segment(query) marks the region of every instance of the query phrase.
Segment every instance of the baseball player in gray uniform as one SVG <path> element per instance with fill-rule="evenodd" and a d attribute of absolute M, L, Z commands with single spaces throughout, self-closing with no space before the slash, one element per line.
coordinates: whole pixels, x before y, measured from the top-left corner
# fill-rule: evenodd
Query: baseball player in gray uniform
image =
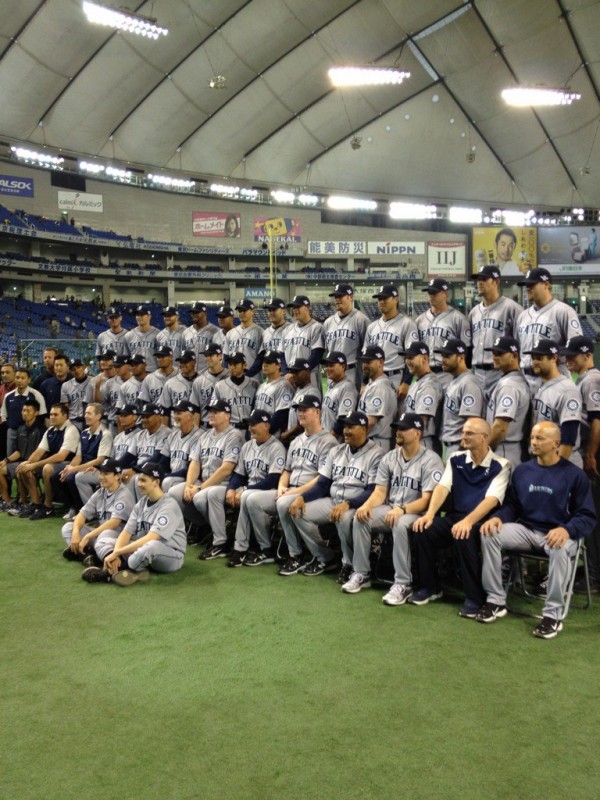
<path fill-rule="evenodd" d="M 283 341 L 291 324 L 286 317 L 286 306 L 285 301 L 280 298 L 274 297 L 266 307 L 269 320 L 271 324 L 263 332 L 263 337 L 261 350 L 261 354 L 270 350 L 272 351 L 283 352 Z M 288 372 L 284 354 L 284 360 L 282 364 L 282 374 L 284 375 Z"/>
<path fill-rule="evenodd" d="M 218 345 L 225 354 L 226 350 L 226 336 L 234 327 L 234 310 L 229 306 L 225 305 L 218 308 L 217 319 L 219 330 L 213 335 L 212 344 Z"/>
<path fill-rule="evenodd" d="M 113 545 L 112 552 L 105 556 L 102 567 L 90 567 L 83 572 L 82 578 L 90 582 L 112 582 L 120 586 L 128 586 L 145 581 L 150 577 L 149 568 L 158 573 L 172 573 L 182 568 L 187 545 L 187 537 L 182 513 L 176 501 L 162 491 L 161 484 L 163 473 L 156 464 L 149 463 L 140 468 L 139 486 L 142 497 L 135 505 L 131 514 Z"/>
<path fill-rule="evenodd" d="M 195 406 L 188 401 L 183 401 L 173 408 L 173 413 L 176 427 L 164 442 L 160 452 L 159 464 L 166 473 L 162 483 L 163 491 L 168 492 L 172 487 L 185 482 L 192 453 L 194 452 L 202 432 L 194 423 Z"/>
<path fill-rule="evenodd" d="M 190 350 L 184 350 L 177 360 L 179 367 L 179 371 L 165 382 L 158 403 L 162 410 L 163 414 L 163 423 L 168 424 L 171 414 L 173 408 L 181 402 L 190 400 L 194 382 L 198 376 L 196 370 L 196 359 L 195 352 Z"/>
<path fill-rule="evenodd" d="M 252 527 L 258 539 L 265 542 L 270 541 L 271 521 L 279 515 L 289 551 L 289 558 L 279 571 L 280 575 L 290 575 L 300 571 L 304 568 L 301 543 L 287 511 L 289 506 L 297 496 L 302 494 L 316 484 L 319 468 L 324 466 L 327 454 L 337 443 L 334 437 L 322 428 L 320 420 L 321 401 L 316 395 L 308 393 L 298 399 L 297 406 L 299 418 L 304 432 L 291 443 L 287 456 L 285 466 L 276 489 L 249 492 L 246 504 Z M 265 555 L 270 559 L 274 553 L 268 549 L 247 555 L 244 564 L 252 567 L 266 562 Z"/>
<path fill-rule="evenodd" d="M 324 344 L 327 351 L 341 352 L 345 355 L 347 364 L 346 377 L 357 385 L 358 389 L 362 383 L 362 372 L 358 363 L 363 346 L 366 331 L 369 325 L 369 319 L 365 314 L 354 307 L 354 291 L 352 286 L 346 283 L 336 284 L 334 291 L 328 296 L 334 298 L 336 312 L 326 319 L 323 325 Z"/>
<path fill-rule="evenodd" d="M 213 341 L 203 353 L 208 367 L 194 380 L 190 397 L 190 401 L 196 408 L 197 415 L 196 420 L 205 430 L 208 426 L 206 420 L 206 413 L 216 384 L 229 376 L 229 370 L 223 366 L 223 349 Z"/>
<path fill-rule="evenodd" d="M 481 417 L 485 406 L 483 394 L 479 381 L 466 367 L 466 357 L 467 347 L 465 343 L 457 339 L 450 339 L 434 352 L 442 356 L 442 365 L 444 372 L 450 375 L 451 379 L 445 389 L 441 431 L 440 436 L 445 448 L 445 461 L 451 454 L 459 449 L 462 436 L 462 431 L 465 420 L 471 417 Z"/>
<path fill-rule="evenodd" d="M 515 466 L 522 462 L 528 440 L 531 403 L 531 396 L 529 386 L 519 367 L 519 350 L 518 341 L 514 338 L 505 336 L 497 338 L 490 348 L 485 348 L 492 353 L 494 366 L 501 376 L 487 401 L 486 419 L 491 429 L 489 445 L 495 453 L 507 459 Z"/>
<path fill-rule="evenodd" d="M 251 378 L 259 372 L 261 363 L 258 355 L 262 349 L 263 331 L 254 321 L 255 304 L 250 300 L 245 298 L 236 305 L 236 310 L 240 318 L 240 325 L 234 327 L 227 333 L 225 354 L 227 358 L 234 353 L 243 353 L 247 366 L 246 373 Z"/>
<path fill-rule="evenodd" d="M 355 593 L 370 586 L 370 555 L 372 534 L 392 531 L 393 544 L 394 583 L 382 601 L 387 605 L 403 605 L 412 593 L 411 561 L 409 539 L 409 531 L 413 522 L 427 509 L 433 488 L 441 479 L 444 469 L 440 456 L 422 446 L 423 421 L 419 415 L 407 412 L 400 416 L 396 428 L 396 448 L 381 459 L 377 473 L 375 489 L 369 498 L 357 510 L 352 527 L 352 541 L 350 545 L 353 551 L 351 573 L 341 588 L 344 593 Z"/>
<path fill-rule="evenodd" d="M 582 409 L 581 394 L 571 379 L 559 373 L 559 344 L 549 339 L 540 339 L 533 345 L 532 349 L 521 355 L 530 355 L 533 373 L 541 379 L 541 385 L 532 397 L 532 427 L 537 423 L 546 421 L 555 423 L 560 427 L 561 437 L 559 455 L 581 468 L 583 464 L 580 448 L 580 425 L 582 418 Z"/>
<path fill-rule="evenodd" d="M 600 450 L 600 371 L 593 366 L 594 342 L 587 336 L 577 336 L 568 341 L 563 351 L 568 369 L 577 374 L 576 384 L 582 398 L 581 449 L 583 467 L 591 480 L 593 498 L 597 516 L 600 521 L 600 487 L 598 467 L 598 454 Z M 592 590 L 596 592 L 600 591 L 600 524 L 596 525 L 586 540 L 589 568 L 589 576 Z M 586 591 L 585 581 L 575 583 L 575 591 Z"/>
<path fill-rule="evenodd" d="M 146 370 L 146 361 L 143 355 L 137 355 L 126 362 L 130 366 L 131 376 L 122 383 L 119 388 L 116 404 L 117 409 L 129 405 L 138 405 L 138 398 L 144 381 L 148 374 Z"/>
<path fill-rule="evenodd" d="M 99 356 L 110 350 L 116 355 L 126 355 L 127 351 L 124 342 L 124 337 L 128 331 L 122 327 L 122 314 L 116 307 L 109 307 L 104 313 L 109 325 L 108 330 L 100 333 L 97 338 L 95 355 Z"/>
<path fill-rule="evenodd" d="M 304 359 L 298 359 L 288 365 L 288 374 L 287 379 L 295 391 L 292 400 L 292 404 L 288 416 L 288 427 L 281 435 L 281 440 L 287 447 L 294 437 L 302 433 L 302 428 L 299 423 L 297 409 L 295 406 L 297 400 L 309 390 L 311 394 L 314 394 L 321 398 L 321 391 L 320 386 L 316 388 L 312 382 L 312 376 L 309 361 Z"/>
<path fill-rule="evenodd" d="M 227 400 L 218 400 L 208 407 L 209 430 L 202 433 L 191 455 L 185 482 L 170 489 L 170 494 L 176 499 L 186 516 L 193 520 L 193 511 L 197 512 L 204 521 L 208 522 L 213 533 L 212 546 L 198 556 L 200 560 L 209 560 L 227 555 L 226 517 L 224 503 L 229 479 L 238 462 L 245 435 L 230 424 L 232 408 Z"/>
<path fill-rule="evenodd" d="M 474 276 L 481 302 L 472 308 L 469 317 L 472 334 L 472 370 L 481 382 L 487 402 L 494 387 L 500 378 L 500 373 L 494 366 L 490 348 L 498 337 L 514 337 L 516 330 L 516 320 L 523 311 L 522 306 L 512 300 L 500 294 L 500 270 L 494 265 L 489 265 L 482 268 L 478 274 Z"/>
<path fill-rule="evenodd" d="M 133 510 L 134 500 L 131 494 L 120 482 L 121 468 L 113 459 L 107 458 L 97 468 L 100 488 L 93 493 L 72 521 L 66 523 L 62 528 L 61 533 L 67 546 L 62 555 L 67 559 L 74 561 L 84 561 L 87 566 L 100 566 L 105 556 L 112 551 L 117 537 Z M 96 554 L 96 560 L 92 557 L 88 563 L 85 556 Z"/>
<path fill-rule="evenodd" d="M 430 369 L 430 354 L 428 346 L 423 342 L 414 342 L 405 353 L 407 368 L 414 379 L 410 385 L 405 402 L 406 411 L 419 415 L 423 423 L 421 442 L 423 446 L 441 455 L 442 449 L 438 434 L 441 423 L 443 392 L 442 387 L 437 375 Z"/>
<path fill-rule="evenodd" d="M 519 340 L 521 355 L 521 367 L 534 394 L 541 382 L 539 376 L 535 374 L 529 354 L 534 344 L 540 340 L 551 340 L 560 347 L 564 346 L 568 339 L 582 334 L 580 322 L 575 310 L 562 301 L 552 298 L 552 278 L 550 272 L 542 267 L 528 270 L 524 279 L 518 282 L 518 286 L 526 286 L 528 299 L 531 305 L 520 314 L 517 320 L 515 337 Z M 558 358 L 559 371 L 566 376 L 570 376 L 562 358 Z"/>
<path fill-rule="evenodd" d="M 308 361 L 311 369 L 311 381 L 315 387 L 320 387 L 320 365 L 324 350 L 323 328 L 322 324 L 312 318 L 309 297 L 302 295 L 296 295 L 288 306 L 292 311 L 294 321 L 288 328 L 283 337 L 283 350 L 286 363 L 288 367 L 297 360 L 304 359 Z"/>
<path fill-rule="evenodd" d="M 194 352 L 196 357 L 196 366 L 198 373 L 206 368 L 206 364 L 204 356 L 204 352 L 219 329 L 213 324 L 208 322 L 207 311 L 206 305 L 200 302 L 195 302 L 191 309 L 192 324 L 186 329 L 183 335 L 183 346 L 185 350 Z"/>
<path fill-rule="evenodd" d="M 366 415 L 369 421 L 368 436 L 379 444 L 384 451 L 389 450 L 391 445 L 391 426 L 397 410 L 397 397 L 390 380 L 384 373 L 385 354 L 380 346 L 369 345 L 361 357 L 363 374 L 368 381 L 361 391 L 358 401 L 357 409 Z"/>
<path fill-rule="evenodd" d="M 247 503 L 254 492 L 276 488 L 285 466 L 286 454 L 284 446 L 270 432 L 271 416 L 265 412 L 254 410 L 249 419 L 250 440 L 243 445 L 237 465 L 229 480 L 225 501 L 230 507 L 239 509 L 234 546 L 226 565 L 233 568 L 242 566 L 248 554 L 252 529 Z M 260 550 L 252 557 L 253 565 L 260 563 L 274 563 L 274 558 L 271 548 L 270 532 L 262 528 L 254 531 Z"/>
<path fill-rule="evenodd" d="M 166 440 L 171 434 L 171 430 L 162 424 L 160 407 L 149 404 L 144 404 L 139 412 L 142 422 L 142 429 L 136 437 L 130 441 L 127 452 L 120 460 L 120 465 L 123 469 L 122 480 L 132 492 L 139 501 L 138 481 L 135 475 L 146 462 L 157 463 L 160 458 L 160 452 Z"/>
<path fill-rule="evenodd" d="M 69 419 L 78 427 L 80 431 L 83 429 L 85 405 L 85 399 L 88 395 L 91 378 L 87 373 L 86 365 L 79 358 L 70 363 L 72 374 L 75 376 L 62 384 L 60 392 L 60 402 L 68 404 L 69 410 Z"/>
<path fill-rule="evenodd" d="M 179 370 L 173 366 L 173 352 L 171 348 L 167 346 L 161 346 L 153 354 L 157 363 L 157 369 L 146 377 L 141 388 L 138 398 L 138 402 L 143 403 L 160 404 L 160 398 L 166 382 L 175 376 Z"/>
<path fill-rule="evenodd" d="M 267 412 L 271 417 L 271 433 L 276 435 L 287 428 L 289 411 L 292 403 L 293 389 L 289 381 L 282 377 L 281 372 L 283 361 L 283 353 L 269 350 L 262 355 L 262 372 L 267 380 L 259 385 L 254 403 L 254 409 Z"/>
<path fill-rule="evenodd" d="M 403 354 L 413 342 L 418 341 L 418 335 L 415 322 L 399 311 L 399 294 L 397 288 L 392 284 L 381 285 L 379 292 L 372 296 L 378 300 L 378 306 L 382 316 L 367 327 L 364 340 L 363 353 L 368 346 L 376 346 L 382 349 L 385 355 L 384 371 L 401 400 L 405 398 L 410 380 Z"/>
<path fill-rule="evenodd" d="M 324 429 L 331 432 L 337 437 L 341 438 L 343 431 L 343 422 L 339 419 L 348 415 L 357 409 L 358 393 L 355 383 L 346 377 L 346 356 L 340 351 L 331 351 L 323 360 L 324 369 L 328 382 L 326 391 L 323 399 L 321 413 L 321 423 Z"/>
<path fill-rule="evenodd" d="M 450 374 L 442 369 L 441 358 L 437 354 L 440 347 L 446 341 L 450 339 L 460 339 L 466 347 L 466 356 L 468 360 L 471 343 L 471 331 L 469 321 L 462 313 L 447 303 L 450 284 L 444 279 L 437 278 L 431 280 L 425 290 L 428 294 L 430 306 L 428 310 L 417 317 L 416 324 L 420 340 L 427 344 L 431 353 L 430 366 L 433 372 L 438 376 L 444 390 L 451 380 Z"/>
<path fill-rule="evenodd" d="M 180 324 L 178 309 L 174 306 L 168 306 L 163 309 L 162 314 L 165 326 L 157 335 L 157 342 L 158 348 L 166 347 L 170 348 L 174 359 L 178 358 L 184 348 L 183 343 L 183 335 L 186 329 L 186 325 Z"/>
<path fill-rule="evenodd" d="M 117 433 L 117 422 L 116 415 L 120 402 L 121 393 L 126 383 L 129 379 L 131 368 L 126 356 L 121 355 L 114 357 L 113 364 L 116 373 L 109 377 L 100 384 L 97 394 L 103 407 L 103 412 L 107 422 L 107 426 L 113 435 Z M 141 356 L 136 356 L 135 359 L 144 358 Z"/>
<path fill-rule="evenodd" d="M 324 467 L 320 467 L 317 483 L 305 493 L 295 498 L 288 508 L 293 523 L 314 558 L 302 573 L 310 577 L 336 570 L 338 563 L 334 550 L 323 540 L 318 526 L 330 522 L 335 523 L 342 545 L 343 562 L 339 580 L 345 575 L 344 566 L 351 567 L 353 554 L 347 544 L 351 539 L 351 527 L 355 512 L 368 498 L 374 489 L 378 466 L 383 456 L 383 452 L 377 443 L 368 439 L 368 417 L 358 410 L 344 419 L 344 444 L 338 445 L 329 452 Z"/>
<path fill-rule="evenodd" d="M 231 406 L 231 423 L 239 429 L 246 430 L 248 426 L 248 420 L 252 412 L 258 387 L 258 380 L 245 376 L 246 363 L 244 355 L 240 353 L 234 353 L 228 357 L 229 376 L 223 380 L 216 383 L 213 389 L 212 398 L 210 402 L 213 406 L 217 400 L 226 400 Z"/>
<path fill-rule="evenodd" d="M 123 340 L 125 349 L 125 354 L 131 358 L 139 354 L 145 357 L 148 372 L 153 372 L 157 367 L 157 363 L 154 354 L 157 348 L 157 338 L 159 330 L 151 325 L 151 313 L 149 307 L 141 305 L 136 308 L 135 316 L 136 316 L 137 327 L 127 332 Z"/>

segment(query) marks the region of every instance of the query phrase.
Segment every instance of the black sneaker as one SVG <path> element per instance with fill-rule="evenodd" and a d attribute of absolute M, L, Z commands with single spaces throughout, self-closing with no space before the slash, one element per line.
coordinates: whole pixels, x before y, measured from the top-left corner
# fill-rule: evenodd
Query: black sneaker
<path fill-rule="evenodd" d="M 547 592 L 548 578 L 548 574 L 533 588 L 533 593 L 537 596 L 542 598 L 546 597 Z"/>
<path fill-rule="evenodd" d="M 546 639 L 555 638 L 562 629 L 563 627 L 562 621 L 548 617 L 544 617 L 538 625 L 532 632 L 535 637 Z"/>
<path fill-rule="evenodd" d="M 230 554 L 227 563 L 227 567 L 235 568 L 243 566 L 247 553 L 245 552 L 238 551 L 234 549 Z"/>
<path fill-rule="evenodd" d="M 44 505 L 39 505 L 35 510 L 29 517 L 30 521 L 34 521 L 44 519 L 55 516 L 55 512 L 53 507 L 48 507 Z"/>
<path fill-rule="evenodd" d="M 480 609 L 479 604 L 466 598 L 459 611 L 459 616 L 466 619 L 476 619 L 478 613 Z"/>
<path fill-rule="evenodd" d="M 83 560 L 83 565 L 86 567 L 103 567 L 103 561 L 97 556 L 95 552 L 85 556 Z"/>
<path fill-rule="evenodd" d="M 222 544 L 213 545 L 206 550 L 202 553 L 198 555 L 198 560 L 212 560 L 218 558 L 223 558 L 227 557 L 228 553 L 227 547 L 226 543 Z"/>
<path fill-rule="evenodd" d="M 271 548 L 253 553 L 249 553 L 244 560 L 244 565 L 250 567 L 265 564 L 271 564 L 275 562 L 275 559 Z"/>
<path fill-rule="evenodd" d="M 110 582 L 111 580 L 109 573 L 98 567 L 90 566 L 83 571 L 81 577 L 85 581 L 90 583 L 103 582 Z"/>
<path fill-rule="evenodd" d="M 353 569 L 351 565 L 342 564 L 342 566 L 338 576 L 336 582 L 341 585 L 345 584 L 350 578 L 353 573 Z"/>
<path fill-rule="evenodd" d="M 31 503 L 26 505 L 21 507 L 21 508 L 16 515 L 20 518 L 28 518 L 41 506 Z"/>
<path fill-rule="evenodd" d="M 84 561 L 84 557 L 80 552 L 75 552 L 69 547 L 62 551 L 62 556 L 67 560 L 80 562 Z"/>
<path fill-rule="evenodd" d="M 329 562 L 324 562 L 317 559 L 314 559 L 306 568 L 303 575 L 311 577 L 320 575 L 327 572 L 337 571 L 338 566 L 338 561 L 335 559 Z"/>
<path fill-rule="evenodd" d="M 290 576 L 304 571 L 306 567 L 305 560 L 300 556 L 287 558 L 278 571 L 278 574 L 284 576 Z"/>
<path fill-rule="evenodd" d="M 508 612 L 506 607 L 488 602 L 486 602 L 478 611 L 475 618 L 477 622 L 486 623 L 493 623 L 497 618 L 501 618 L 506 616 Z"/>

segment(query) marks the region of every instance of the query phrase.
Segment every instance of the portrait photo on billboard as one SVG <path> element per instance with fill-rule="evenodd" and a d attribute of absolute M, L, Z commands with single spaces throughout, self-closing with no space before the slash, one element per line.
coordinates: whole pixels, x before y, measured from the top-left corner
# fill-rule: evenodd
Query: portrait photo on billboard
<path fill-rule="evenodd" d="M 487 226 L 473 228 L 472 237 L 473 273 L 477 273 L 485 266 L 489 264 L 495 264 L 500 270 L 503 277 L 518 277 L 537 265 L 537 228 L 530 227 Z"/>
<path fill-rule="evenodd" d="M 241 218 L 239 214 L 222 212 L 192 212 L 192 230 L 193 236 L 217 238 L 241 238 Z"/>
<path fill-rule="evenodd" d="M 598 246 L 598 236 L 600 226 L 573 226 L 541 227 L 538 232 L 538 252 L 540 265 L 551 267 L 553 272 L 559 272 L 563 271 L 570 274 L 597 274 L 600 263 L 600 250 Z"/>

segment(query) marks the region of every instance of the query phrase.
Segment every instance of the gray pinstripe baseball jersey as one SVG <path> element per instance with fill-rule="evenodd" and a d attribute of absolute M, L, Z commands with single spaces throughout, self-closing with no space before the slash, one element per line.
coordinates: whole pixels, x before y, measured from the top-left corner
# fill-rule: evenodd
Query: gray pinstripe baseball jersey
<path fill-rule="evenodd" d="M 324 348 L 323 327 L 317 320 L 311 319 L 307 324 L 301 325 L 296 322 L 291 323 L 288 328 L 283 337 L 283 350 L 288 366 L 298 359 L 309 359 L 312 349 L 317 349 Z"/>
<path fill-rule="evenodd" d="M 201 476 L 204 481 L 209 477 L 225 462 L 238 463 L 239 458 L 244 441 L 244 434 L 230 425 L 223 431 L 219 433 L 212 429 L 202 432 L 191 455 L 192 460 L 199 462 L 201 469 Z"/>
<path fill-rule="evenodd" d="M 180 429 L 173 430 L 170 436 L 165 439 L 160 451 L 161 455 L 166 456 L 170 460 L 168 472 L 170 474 L 175 473 L 184 469 L 187 471 L 192 454 L 202 433 L 198 427 L 194 427 L 187 434 L 183 434 Z"/>
<path fill-rule="evenodd" d="M 254 409 L 264 411 L 271 414 L 290 408 L 292 402 L 293 388 L 289 381 L 282 377 L 274 381 L 267 381 L 260 384 L 258 388 L 254 403 Z"/>
<path fill-rule="evenodd" d="M 297 409 L 294 408 L 294 404 L 302 395 L 313 395 L 321 398 L 322 395 L 320 389 L 311 384 L 307 386 L 296 390 L 293 396 L 288 418 L 288 429 L 292 429 L 298 425 L 298 418 Z"/>
<path fill-rule="evenodd" d="M 365 314 L 354 307 L 347 315 L 342 316 L 337 312 L 327 318 L 323 324 L 324 345 L 327 352 L 335 351 L 344 353 L 349 369 L 356 365 L 361 353 L 367 329 L 369 325 L 369 320 Z"/>
<path fill-rule="evenodd" d="M 128 331 L 124 329 L 118 334 L 114 333 L 109 329 L 97 335 L 95 355 L 98 356 L 110 350 L 114 351 L 116 355 L 127 354 L 126 344 L 125 343 L 124 338 Z"/>
<path fill-rule="evenodd" d="M 139 354 L 145 358 L 148 372 L 154 371 L 157 367 L 157 363 L 154 354 L 157 348 L 157 336 L 159 332 L 157 328 L 151 326 L 149 330 L 145 332 L 140 331 L 139 327 L 128 331 L 124 338 L 125 354 L 131 357 Z"/>
<path fill-rule="evenodd" d="M 420 340 L 426 343 L 430 350 L 430 366 L 441 367 L 442 361 L 441 354 L 433 352 L 440 348 L 447 339 L 455 338 L 460 339 L 466 346 L 471 346 L 471 330 L 469 321 L 463 314 L 453 307 L 450 307 L 436 315 L 429 309 L 418 316 L 416 322 Z"/>
<path fill-rule="evenodd" d="M 320 474 L 332 480 L 330 495 L 335 504 L 357 497 L 371 484 L 375 483 L 378 467 L 384 452 L 376 441 L 368 439 L 364 445 L 353 452 L 349 445 L 345 444 L 338 445 L 329 452 L 324 466 L 319 469 Z"/>
<path fill-rule="evenodd" d="M 190 402 L 198 408 L 202 418 L 203 423 L 207 412 L 208 406 L 212 396 L 215 385 L 220 381 L 225 380 L 229 375 L 228 369 L 223 369 L 218 375 L 212 374 L 209 370 L 205 370 L 193 381 L 191 394 L 189 398 Z"/>
<path fill-rule="evenodd" d="M 337 440 L 325 429 L 309 436 L 304 432 L 293 440 L 287 454 L 285 469 L 290 472 L 289 487 L 295 487 L 302 486 L 314 478 L 323 466 L 324 468 L 328 453 L 338 444 Z"/>
<path fill-rule="evenodd" d="M 135 439 L 128 443 L 128 452 L 136 457 L 136 463 L 139 467 L 149 460 L 158 460 L 158 455 L 163 446 L 166 439 L 171 435 L 171 430 L 162 424 L 154 434 L 143 428 Z"/>
<path fill-rule="evenodd" d="M 388 378 L 384 375 L 375 380 L 371 380 L 364 388 L 358 400 L 358 410 L 369 416 L 377 417 L 378 421 L 369 433 L 369 438 L 378 441 L 384 450 L 388 450 L 391 442 L 391 425 L 397 411 L 397 401 L 396 394 Z"/>
<path fill-rule="evenodd" d="M 473 366 L 482 365 L 493 365 L 492 352 L 485 352 L 484 348 L 490 348 L 498 337 L 505 336 L 514 338 L 516 330 L 516 320 L 523 311 L 521 306 L 509 298 L 502 296 L 487 307 L 482 301 L 472 309 L 469 316 L 472 333 L 472 360 Z"/>
<path fill-rule="evenodd" d="M 331 431 L 337 421 L 339 416 L 346 416 L 353 412 L 356 408 L 358 400 L 358 392 L 354 383 L 347 378 L 345 378 L 337 383 L 329 381 L 325 394 L 322 401 L 321 424 L 325 430 Z"/>
<path fill-rule="evenodd" d="M 176 405 L 183 401 L 189 400 L 191 395 L 195 377 L 190 379 L 185 377 L 179 373 L 168 379 L 164 385 L 158 402 L 166 414 Z"/>
<path fill-rule="evenodd" d="M 111 456 L 114 460 L 118 461 L 126 454 L 135 438 L 140 434 L 140 427 L 136 426 L 135 427 L 119 432 L 114 438 L 111 451 Z"/>
<path fill-rule="evenodd" d="M 206 360 L 204 354 L 205 349 L 212 341 L 214 336 L 219 330 L 216 326 L 211 323 L 206 323 L 208 324 L 199 329 L 193 324 L 186 328 L 183 335 L 183 344 L 184 350 L 192 350 L 196 355 L 196 363 L 197 371 L 200 372 L 206 368 Z"/>
<path fill-rule="evenodd" d="M 428 439 L 437 437 L 441 421 L 443 390 L 442 386 L 436 374 L 428 372 L 410 384 L 405 401 L 406 411 L 420 415 L 425 421 L 422 437 Z"/>
<path fill-rule="evenodd" d="M 170 347 L 173 352 L 173 358 L 174 360 L 178 358 L 183 350 L 183 338 L 186 327 L 185 325 L 179 325 L 173 332 L 166 328 L 160 330 L 157 336 L 157 343 L 159 347 L 164 346 Z"/>
<path fill-rule="evenodd" d="M 101 488 L 96 491 L 80 511 L 87 521 L 95 519 L 100 522 L 104 522 L 113 519 L 119 519 L 122 523 L 118 528 L 112 531 L 115 535 L 121 530 L 133 511 L 134 501 L 132 493 L 125 487 L 120 487 L 110 494 L 107 489 Z"/>
<path fill-rule="evenodd" d="M 144 497 L 136 503 L 132 512 L 124 527 L 131 536 L 132 542 L 142 538 L 151 531 L 157 534 L 161 542 L 181 553 L 185 553 L 187 545 L 187 538 L 183 516 L 180 508 L 175 499 L 164 493 L 156 502 L 149 501 L 148 497 Z"/>
<path fill-rule="evenodd" d="M 532 401 L 532 425 L 545 421 L 554 422 L 560 426 L 564 423 L 574 421 L 582 422 L 582 402 L 579 390 L 569 377 L 561 376 L 542 383 L 534 395 Z M 579 430 L 569 460 L 578 466 L 582 466 L 580 447 L 581 438 Z"/>
<path fill-rule="evenodd" d="M 116 417 L 116 411 L 119 401 L 119 393 L 124 384 L 124 382 L 120 376 L 116 375 L 103 382 L 100 388 L 100 398 L 104 409 L 104 413 L 109 421 L 114 421 Z"/>
<path fill-rule="evenodd" d="M 404 314 L 399 313 L 390 319 L 385 320 L 381 317 L 370 324 L 366 330 L 363 351 L 370 345 L 377 345 L 382 348 L 385 354 L 384 368 L 386 373 L 399 371 L 404 369 L 405 361 L 402 353 L 414 342 L 419 340 L 415 322 Z"/>
<path fill-rule="evenodd" d="M 460 440 L 463 426 L 468 417 L 481 417 L 484 411 L 484 398 L 480 384 L 471 372 L 466 371 L 451 380 L 446 389 L 444 401 L 440 439 L 446 443 L 453 443 Z"/>
<path fill-rule="evenodd" d="M 243 353 L 246 359 L 246 363 L 247 367 L 252 366 L 262 348 L 263 334 L 263 329 L 255 324 L 253 324 L 246 328 L 241 325 L 236 326 L 226 334 L 225 354 L 230 355 L 239 352 Z"/>
<path fill-rule="evenodd" d="M 244 378 L 240 384 L 234 383 L 231 377 L 230 377 L 216 383 L 214 387 L 211 402 L 222 399 L 229 401 L 231 408 L 231 423 L 235 425 L 248 419 L 252 412 L 254 405 L 254 401 L 258 388 L 258 382 L 253 378 Z"/>
<path fill-rule="evenodd" d="M 516 337 L 520 343 L 521 358 L 520 365 L 522 370 L 531 369 L 531 356 L 523 353 L 532 349 L 535 342 L 541 339 L 551 339 L 561 346 L 565 345 L 568 339 L 583 333 L 576 311 L 565 303 L 554 298 L 541 308 L 531 305 L 519 315 L 516 325 Z M 564 357 L 560 357 L 559 363 L 564 365 Z"/>
<path fill-rule="evenodd" d="M 238 463 L 235 469 L 237 474 L 247 478 L 247 485 L 252 486 L 265 478 L 270 474 L 281 474 L 285 467 L 286 454 L 285 447 L 277 438 L 271 436 L 264 443 L 258 444 L 253 438 L 243 445 Z"/>
<path fill-rule="evenodd" d="M 590 425 L 589 414 L 592 413 L 596 414 L 600 413 L 600 371 L 595 368 L 591 368 L 582 376 L 578 376 L 576 384 L 582 399 L 582 424 L 580 425 L 581 443 L 581 452 L 582 458 L 585 453 L 589 437 Z"/>
<path fill-rule="evenodd" d="M 82 381 L 77 381 L 74 377 L 61 385 L 60 402 L 67 403 L 69 407 L 69 418 L 73 420 L 84 417 L 85 407 L 85 399 L 92 379 L 89 375 Z"/>
<path fill-rule="evenodd" d="M 139 394 L 143 385 L 143 381 L 138 380 L 134 375 L 120 386 L 117 399 L 117 407 L 121 408 L 127 405 L 136 405 Z"/>
<path fill-rule="evenodd" d="M 408 460 L 404 457 L 401 447 L 397 447 L 382 458 L 377 471 L 376 484 L 388 488 L 388 497 L 387 504 L 393 507 L 407 504 L 422 497 L 424 492 L 432 492 L 434 487 L 438 484 L 444 471 L 444 467 L 440 457 L 431 450 L 421 446 L 415 456 Z"/>
<path fill-rule="evenodd" d="M 155 404 L 159 404 L 162 393 L 166 383 L 177 375 L 179 371 L 177 368 L 173 368 L 171 372 L 167 375 L 163 374 L 159 369 L 148 375 L 143 382 L 138 398 L 140 402 Z"/>
<path fill-rule="evenodd" d="M 260 349 L 261 353 L 271 350 L 279 352 L 283 352 L 283 341 L 287 333 L 291 323 L 287 322 L 275 329 L 272 324 L 264 330 L 263 333 L 262 345 Z"/>
<path fill-rule="evenodd" d="M 486 417 L 488 423 L 492 425 L 495 419 L 498 418 L 510 421 L 504 440 L 505 443 L 520 443 L 529 436 L 529 414 L 531 406 L 531 395 L 528 382 L 518 369 L 501 376 L 487 402 Z"/>

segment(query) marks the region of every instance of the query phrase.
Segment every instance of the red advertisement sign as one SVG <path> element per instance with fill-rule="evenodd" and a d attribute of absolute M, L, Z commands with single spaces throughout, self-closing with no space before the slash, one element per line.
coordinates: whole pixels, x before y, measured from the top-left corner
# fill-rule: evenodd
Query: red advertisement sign
<path fill-rule="evenodd" d="M 192 212 L 192 230 L 193 236 L 219 238 L 241 238 L 241 218 L 239 214 L 230 214 L 223 212 Z"/>

